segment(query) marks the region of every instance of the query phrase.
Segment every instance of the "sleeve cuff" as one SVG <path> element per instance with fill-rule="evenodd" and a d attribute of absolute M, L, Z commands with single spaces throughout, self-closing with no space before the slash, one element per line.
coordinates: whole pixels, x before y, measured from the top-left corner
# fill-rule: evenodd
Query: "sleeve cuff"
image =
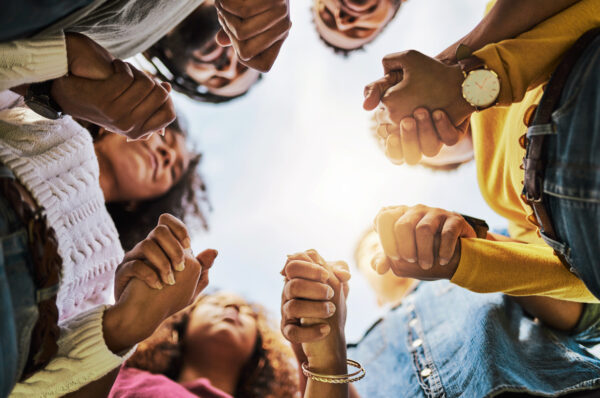
<path fill-rule="evenodd" d="M 66 45 L 65 37 L 63 31 L 53 35 L 37 39 L 19 40 L 0 44 L 0 91 L 24 84 L 54 79 L 65 75 L 68 71 L 68 67 Z"/>
<path fill-rule="evenodd" d="M 59 350 L 56 356 L 45 368 L 26 380 L 16 385 L 10 396 L 23 398 L 33 396 L 56 397 L 75 391 L 88 384 L 102 377 L 122 364 L 135 351 L 136 347 L 120 355 L 116 355 L 109 350 L 104 341 L 102 326 L 103 315 L 108 306 L 99 306 L 87 312 L 74 317 L 61 324 L 61 336 L 58 342 Z"/>

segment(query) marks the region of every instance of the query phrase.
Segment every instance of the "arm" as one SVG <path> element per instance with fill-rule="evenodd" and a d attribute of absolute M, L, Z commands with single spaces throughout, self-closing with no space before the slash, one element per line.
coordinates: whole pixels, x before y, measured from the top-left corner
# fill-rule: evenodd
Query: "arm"
<path fill-rule="evenodd" d="M 205 250 L 195 258 L 184 252 L 185 242 L 189 237 L 182 222 L 169 215 L 162 215 L 158 225 L 147 238 L 126 255 L 125 262 L 118 268 L 115 285 L 117 303 L 111 307 L 102 306 L 69 320 L 65 325 L 61 325 L 61 336 L 58 342 L 59 351 L 46 367 L 16 386 L 13 392 L 14 397 L 47 396 L 60 396 L 71 392 L 78 396 L 87 396 L 86 391 L 94 390 L 96 394 L 110 389 L 116 375 L 108 373 L 121 365 L 128 356 L 119 354 L 131 352 L 131 347 L 150 336 L 163 320 L 188 305 L 208 285 L 208 272 L 216 256 L 215 250 Z M 180 261 L 185 261 L 185 268 L 175 273 L 171 286 L 162 286 L 166 275 L 176 269 Z M 167 224 L 170 236 L 163 235 Z M 158 251 L 169 258 L 157 256 Z M 164 270 L 165 264 L 170 269 Z"/>
<path fill-rule="evenodd" d="M 0 91 L 24 84 L 48 80 L 60 77 L 66 74 L 68 70 L 67 51 L 65 39 L 65 35 L 61 32 L 51 36 L 37 39 L 21 40 L 4 43 L 0 43 Z"/>
<path fill-rule="evenodd" d="M 465 44 L 474 51 L 479 49 L 490 43 L 496 43 L 506 39 L 513 38 L 524 32 L 575 3 L 580 0 L 555 0 L 550 2 L 543 0 L 522 0 L 517 2 L 510 0 L 498 0 L 475 28 L 441 53 L 436 58 L 445 62 L 455 63 L 455 53 L 459 44 Z"/>
<path fill-rule="evenodd" d="M 450 279 L 453 283 L 479 293 L 502 292 L 515 296 L 527 296 L 536 295 L 577 302 L 598 302 L 597 298 L 592 295 L 581 280 L 564 267 L 549 246 L 506 241 L 496 241 L 475 238 L 475 233 L 465 220 L 458 214 L 444 210 L 419 205 L 414 207 L 400 206 L 384 208 L 376 217 L 376 227 L 385 255 L 373 262 L 378 273 L 384 273 L 391 269 L 397 276 L 417 278 L 423 280 Z"/>
<path fill-rule="evenodd" d="M 317 373 L 332 375 L 349 373 L 346 363 L 346 344 L 344 330 L 346 314 L 346 306 L 345 302 L 348 291 L 346 281 L 350 278 L 345 263 L 339 262 L 333 263 L 325 262 L 314 249 L 288 257 L 283 273 L 287 277 L 282 296 L 282 333 L 292 344 L 300 364 L 306 362 L 310 370 Z M 358 393 L 347 384 L 335 384 L 319 382 L 301 375 L 301 386 L 305 386 L 304 393 L 305 398 L 329 397 L 338 398 L 356 397 Z"/>

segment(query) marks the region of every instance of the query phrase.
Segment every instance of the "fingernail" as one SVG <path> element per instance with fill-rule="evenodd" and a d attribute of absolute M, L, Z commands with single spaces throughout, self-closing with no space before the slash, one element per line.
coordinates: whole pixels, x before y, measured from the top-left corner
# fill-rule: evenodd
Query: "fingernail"
<path fill-rule="evenodd" d="M 441 121 L 442 116 L 442 112 L 440 111 L 435 111 L 433 114 L 434 119 L 439 121 L 440 119 Z"/>
<path fill-rule="evenodd" d="M 334 292 L 332 288 L 330 287 L 328 287 L 327 292 L 327 299 L 331 299 L 334 295 Z"/>
<path fill-rule="evenodd" d="M 422 261 L 418 264 L 420 264 L 421 268 L 427 270 L 431 268 L 432 267 L 432 263 L 424 261 Z"/>
<path fill-rule="evenodd" d="M 170 285 L 174 285 L 175 284 L 175 280 L 174 276 L 172 272 L 171 271 L 168 275 L 167 279 L 167 283 Z"/>
<path fill-rule="evenodd" d="M 182 243 L 184 247 L 184 249 L 190 249 L 191 247 L 191 242 L 189 237 L 186 237 L 183 241 Z"/>
<path fill-rule="evenodd" d="M 185 269 L 185 265 L 184 262 L 182 262 L 180 263 L 175 265 L 176 272 L 177 271 L 183 271 Z"/>
<path fill-rule="evenodd" d="M 439 264 L 443 266 L 444 265 L 448 264 L 449 260 L 444 258 L 440 258 L 439 260 Z"/>
<path fill-rule="evenodd" d="M 131 142 L 135 141 L 135 140 L 128 137 L 126 138 L 126 142 Z"/>
<path fill-rule="evenodd" d="M 401 122 L 404 129 L 413 129 L 414 127 L 414 121 L 411 119 L 407 119 L 409 120 L 404 120 Z"/>
<path fill-rule="evenodd" d="M 321 280 L 323 281 L 327 281 L 329 278 L 329 272 L 326 270 L 322 270 L 321 273 Z"/>
<path fill-rule="evenodd" d="M 154 288 L 160 290 L 163 288 L 163 285 L 159 282 L 158 281 L 154 283 Z"/>
<path fill-rule="evenodd" d="M 417 260 L 414 258 L 408 258 L 404 260 L 407 262 L 410 263 L 416 263 Z"/>
<path fill-rule="evenodd" d="M 319 330 L 321 334 L 325 334 L 329 332 L 330 328 L 329 325 L 326 324 L 322 324 L 319 328 Z"/>
<path fill-rule="evenodd" d="M 416 113 L 416 115 L 417 119 L 422 120 L 424 120 L 426 116 L 427 115 L 423 112 L 418 112 L 420 113 Z"/>
<path fill-rule="evenodd" d="M 333 303 L 329 302 L 327 304 L 327 310 L 328 314 L 334 314 L 335 310 L 335 305 Z"/>

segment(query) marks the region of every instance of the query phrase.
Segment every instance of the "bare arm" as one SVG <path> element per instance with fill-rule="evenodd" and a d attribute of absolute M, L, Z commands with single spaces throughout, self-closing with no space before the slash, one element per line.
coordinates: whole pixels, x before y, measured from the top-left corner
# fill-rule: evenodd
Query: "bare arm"
<path fill-rule="evenodd" d="M 556 0 L 552 1 L 540 0 L 522 0 L 518 1 L 508 0 L 498 0 L 491 9 L 475 28 L 462 38 L 442 52 L 435 58 L 453 63 L 456 49 L 460 43 L 467 45 L 474 51 L 479 49 L 490 43 L 495 43 L 518 35 L 530 29 L 539 23 L 572 5 L 580 0 Z"/>

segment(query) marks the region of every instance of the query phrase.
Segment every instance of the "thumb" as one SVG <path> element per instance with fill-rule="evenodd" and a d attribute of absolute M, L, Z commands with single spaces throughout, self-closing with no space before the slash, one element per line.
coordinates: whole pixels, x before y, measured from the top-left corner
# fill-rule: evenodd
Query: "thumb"
<path fill-rule="evenodd" d="M 223 29 L 220 29 L 218 33 L 216 34 L 215 39 L 217 43 L 218 44 L 223 47 L 226 47 L 231 46 L 231 41 L 229 37 L 225 32 Z"/>
<path fill-rule="evenodd" d="M 404 52 L 391 54 L 386 56 L 382 59 L 382 64 L 384 69 L 384 73 L 389 74 L 391 71 L 405 69 L 411 65 L 423 60 L 423 58 L 430 58 L 425 55 L 415 50 L 409 50 Z"/>
<path fill-rule="evenodd" d="M 102 80 L 111 76 L 114 72 L 112 62 L 114 58 L 107 50 L 92 40 L 80 34 L 76 44 L 67 43 L 67 51 L 70 74 L 78 77 L 97 80 Z"/>
<path fill-rule="evenodd" d="M 376 108 L 385 92 L 390 88 L 402 81 L 403 77 L 403 70 L 397 70 L 395 71 L 391 71 L 382 78 L 367 85 L 364 90 L 364 97 L 363 108 L 366 110 L 372 110 Z"/>
<path fill-rule="evenodd" d="M 218 254 L 218 251 L 214 249 L 206 249 L 197 255 L 196 258 L 201 264 L 203 268 L 203 271 L 212 267 L 214 261 Z"/>

